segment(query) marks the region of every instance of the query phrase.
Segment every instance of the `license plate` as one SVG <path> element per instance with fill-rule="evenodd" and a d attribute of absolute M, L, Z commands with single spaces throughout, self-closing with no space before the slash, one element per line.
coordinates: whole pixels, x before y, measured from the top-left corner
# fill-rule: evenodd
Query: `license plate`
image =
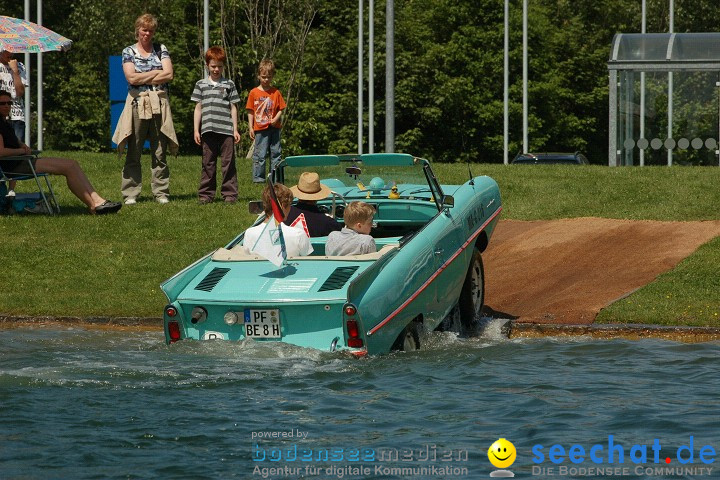
<path fill-rule="evenodd" d="M 247 338 L 281 338 L 281 326 L 278 309 L 266 309 L 262 310 L 256 309 L 244 309 L 244 319 L 246 335 Z"/>

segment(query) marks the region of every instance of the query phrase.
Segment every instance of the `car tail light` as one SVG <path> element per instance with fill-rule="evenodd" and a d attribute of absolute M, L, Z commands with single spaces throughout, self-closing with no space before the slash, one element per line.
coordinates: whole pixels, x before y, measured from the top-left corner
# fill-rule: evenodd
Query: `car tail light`
<path fill-rule="evenodd" d="M 180 340 L 181 336 L 179 323 L 176 321 L 172 321 L 167 323 L 168 332 L 170 339 L 170 344 Z"/>
<path fill-rule="evenodd" d="M 348 338 L 347 341 L 347 345 L 352 348 L 360 348 L 364 346 L 364 342 L 360 336 L 360 329 L 358 321 L 354 317 L 357 313 L 357 308 L 351 304 L 346 304 L 342 310 L 346 317 L 346 329 Z"/>
<path fill-rule="evenodd" d="M 354 338 L 358 338 L 359 336 L 358 326 L 356 321 L 354 320 L 348 320 L 346 323 L 349 337 Z"/>
<path fill-rule="evenodd" d="M 177 314 L 178 313 L 176 308 L 172 306 L 167 306 L 165 310 L 165 314 L 169 317 L 175 317 Z"/>

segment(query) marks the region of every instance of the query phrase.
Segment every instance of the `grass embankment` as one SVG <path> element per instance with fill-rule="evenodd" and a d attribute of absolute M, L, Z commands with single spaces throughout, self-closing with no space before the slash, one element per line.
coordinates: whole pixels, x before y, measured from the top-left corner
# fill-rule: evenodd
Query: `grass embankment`
<path fill-rule="evenodd" d="M 259 199 L 262 186 L 250 182 L 250 160 L 238 159 L 240 197 L 237 205 L 225 205 L 220 201 L 204 206 L 197 205 L 196 189 L 199 176 L 199 157 L 181 157 L 171 160 L 171 203 L 161 206 L 151 199 L 149 179 L 149 159 L 144 156 L 144 193 L 137 205 L 123 208 L 118 215 L 92 217 L 57 176 L 53 184 L 62 208 L 61 216 L 19 215 L 0 217 L 4 269 L 0 300 L 0 314 L 71 316 L 160 316 L 166 300 L 158 286 L 165 279 L 203 255 L 223 245 L 251 223 L 253 216 L 247 212 L 247 201 Z M 471 167 L 474 175 L 487 174 L 499 181 L 504 207 L 503 218 L 529 220 L 592 216 L 644 220 L 720 220 L 720 168 L 655 167 L 631 168 L 544 166 L 513 166 L 478 164 Z M 717 293 L 720 289 L 720 239 L 715 239 L 655 282 L 600 313 L 599 322 L 614 322 L 720 326 L 720 302 Z M 78 159 L 101 195 L 118 201 L 121 163 L 114 154 L 58 154 Z M 438 164 L 435 171 L 443 183 L 462 183 L 468 179 L 467 166 Z M 32 184 L 22 181 L 17 191 L 31 191 Z M 45 157 L 59 153 L 46 151 Z"/>

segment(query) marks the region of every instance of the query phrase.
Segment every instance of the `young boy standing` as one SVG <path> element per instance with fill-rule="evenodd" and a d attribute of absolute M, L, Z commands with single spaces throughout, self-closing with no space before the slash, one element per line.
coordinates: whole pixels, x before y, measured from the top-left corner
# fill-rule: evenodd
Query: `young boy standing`
<path fill-rule="evenodd" d="M 226 54 L 221 47 L 213 46 L 204 55 L 210 77 L 197 81 L 190 100 L 197 102 L 194 112 L 194 141 L 203 148 L 201 177 L 198 195 L 200 204 L 208 204 L 214 200 L 216 191 L 216 170 L 217 156 L 221 157 L 222 178 L 221 193 L 226 203 L 236 203 L 238 194 L 238 189 L 234 145 L 240 141 L 240 135 L 237 128 L 237 105 L 240 101 L 234 82 L 223 77 L 223 73 Z"/>
<path fill-rule="evenodd" d="M 272 60 L 266 59 L 260 62 L 258 70 L 258 78 L 260 85 L 250 91 L 246 106 L 248 113 L 248 124 L 250 137 L 254 140 L 253 167 L 253 183 L 265 183 L 265 159 L 269 147 L 271 160 L 270 167 L 271 171 L 281 160 L 281 146 L 280 142 L 281 120 L 282 111 L 286 108 L 286 104 L 280 91 L 271 85 L 275 72 L 275 66 Z"/>
<path fill-rule="evenodd" d="M 339 231 L 332 232 L 328 235 L 326 243 L 325 252 L 328 256 L 372 253 L 377 251 L 377 247 L 373 238 L 370 234 L 375 211 L 372 206 L 364 202 L 354 201 L 349 204 L 345 210 L 344 214 L 345 226 Z"/>

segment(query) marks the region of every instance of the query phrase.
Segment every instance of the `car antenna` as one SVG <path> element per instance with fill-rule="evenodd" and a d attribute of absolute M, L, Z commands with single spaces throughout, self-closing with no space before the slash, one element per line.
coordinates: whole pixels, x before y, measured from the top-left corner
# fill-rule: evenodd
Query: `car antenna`
<path fill-rule="evenodd" d="M 471 185 L 475 185 L 474 182 L 474 178 L 470 168 L 470 164 L 469 159 L 468 157 L 467 163 L 469 176 L 470 177 L 469 184 Z"/>

